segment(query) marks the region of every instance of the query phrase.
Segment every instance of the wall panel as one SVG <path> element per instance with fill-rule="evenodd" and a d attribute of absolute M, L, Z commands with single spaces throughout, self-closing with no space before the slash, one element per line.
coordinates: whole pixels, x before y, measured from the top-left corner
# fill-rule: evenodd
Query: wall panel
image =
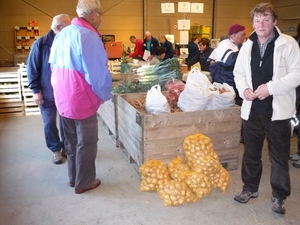
<path fill-rule="evenodd" d="M 167 34 L 174 34 L 175 38 L 175 42 L 179 42 L 179 31 L 172 27 L 177 24 L 177 19 L 191 19 L 191 25 L 201 24 L 211 26 L 213 35 L 212 38 L 218 38 L 222 35 L 228 33 L 228 27 L 235 23 L 239 23 L 245 26 L 248 36 L 252 30 L 249 13 L 256 4 L 261 2 L 261 0 L 241 0 L 237 1 L 229 0 L 210 0 L 196 1 L 204 3 L 204 14 L 189 14 L 177 13 L 177 7 L 178 1 L 148 0 L 101 0 L 104 12 L 103 21 L 99 28 L 100 34 L 114 34 L 117 41 L 122 41 L 125 48 L 134 46 L 129 41 L 129 35 L 134 35 L 139 38 L 143 38 L 144 32 L 149 29 L 155 37 L 162 33 Z M 71 0 L 59 1 L 61 0 L 52 0 L 49 5 L 49 1 L 31 0 L 10 0 L 8 1 L 0 0 L 0 18 L 1 22 L 0 31 L 0 60 L 11 59 L 15 51 L 14 40 L 14 28 L 16 25 L 21 26 L 27 26 L 31 20 L 38 21 L 40 34 L 45 34 L 50 28 L 52 16 L 62 13 L 67 13 L 72 17 L 76 17 L 76 5 L 77 1 Z M 271 2 L 275 5 L 279 15 L 278 26 L 283 32 L 294 36 L 296 32 L 291 30 L 295 29 L 300 20 L 300 6 L 299 0 L 272 0 Z M 161 14 L 161 2 L 175 2 L 175 14 Z M 215 2 L 215 8 L 212 7 Z"/>

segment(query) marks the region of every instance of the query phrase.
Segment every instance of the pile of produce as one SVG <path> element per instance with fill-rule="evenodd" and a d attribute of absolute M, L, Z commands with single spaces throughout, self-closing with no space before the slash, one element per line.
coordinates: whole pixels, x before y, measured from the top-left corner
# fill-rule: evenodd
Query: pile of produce
<path fill-rule="evenodd" d="M 134 107 L 137 110 L 142 113 L 147 113 L 145 106 L 146 106 L 146 99 L 145 97 L 143 98 L 133 100 L 129 100 L 128 103 Z M 171 113 L 182 112 L 182 111 L 177 105 L 175 102 L 171 101 L 169 97 L 167 96 L 165 97 L 167 98 L 171 111 Z"/>
<path fill-rule="evenodd" d="M 186 159 L 184 157 L 180 156 L 173 158 L 166 168 L 161 160 L 150 160 L 146 162 L 138 169 L 141 174 L 141 182 L 140 191 L 151 191 L 156 190 L 159 196 L 163 201 L 166 206 L 173 206 L 198 200 L 211 193 L 212 188 L 219 188 L 224 193 L 225 193 L 230 182 L 230 176 L 226 169 L 223 168 L 219 161 L 218 155 L 214 152 L 211 140 L 203 134 L 194 134 L 184 139 L 183 148 Z"/>
<path fill-rule="evenodd" d="M 128 72 L 128 78 L 124 80 L 124 82 L 119 85 L 114 87 L 112 90 L 113 93 L 121 94 L 128 93 L 147 92 L 153 85 L 159 84 L 162 90 L 166 89 L 165 88 L 165 84 L 170 80 L 175 79 L 182 80 L 182 75 L 178 59 L 174 57 L 170 59 L 165 60 L 156 65 L 145 65 L 137 67 L 135 66 L 131 68 Z"/>
<path fill-rule="evenodd" d="M 163 201 L 166 206 L 174 206 L 185 203 L 192 202 L 196 200 L 195 196 L 184 181 L 176 180 L 170 180 L 161 185 L 157 188 L 157 192 L 159 196 Z"/>
<path fill-rule="evenodd" d="M 159 160 L 150 160 L 146 162 L 139 168 L 139 171 L 141 175 L 141 180 L 140 191 L 152 191 L 157 189 L 158 185 L 163 184 L 170 180 L 169 176 L 169 172 L 163 162 Z"/>

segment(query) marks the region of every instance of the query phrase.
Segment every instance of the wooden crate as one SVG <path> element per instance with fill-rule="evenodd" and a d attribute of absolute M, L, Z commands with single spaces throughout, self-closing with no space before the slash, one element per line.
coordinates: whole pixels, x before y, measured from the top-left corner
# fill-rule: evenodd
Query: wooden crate
<path fill-rule="evenodd" d="M 1 72 L 0 75 L 0 103 L 14 102 L 18 102 L 22 100 L 21 97 L 21 93 L 20 78 L 18 73 L 17 71 L 15 72 Z"/>
<path fill-rule="evenodd" d="M 100 106 L 98 110 L 98 114 L 100 115 L 100 121 L 105 128 L 106 128 L 107 132 L 111 137 L 117 148 L 118 146 L 119 148 L 118 133 L 118 128 L 117 123 L 118 125 L 117 114 L 117 94 L 113 94 L 111 100 L 105 102 Z M 112 88 L 118 85 L 124 81 L 127 77 L 129 75 L 125 74 L 111 74 L 113 82 L 112 83 Z"/>
<path fill-rule="evenodd" d="M 39 106 L 35 103 L 34 102 L 33 98 L 33 94 L 31 90 L 28 86 L 27 67 L 27 66 L 23 64 L 19 64 L 20 67 L 18 71 L 20 74 L 21 83 L 22 95 L 24 102 L 24 108 L 25 114 L 26 116 L 35 115 L 40 115 L 40 110 Z"/>
<path fill-rule="evenodd" d="M 100 116 L 100 121 L 105 128 L 106 128 L 107 132 L 110 136 L 116 147 L 119 147 L 118 128 L 118 121 L 117 114 L 118 116 L 117 107 L 117 95 L 113 95 L 112 99 L 107 101 L 100 105 L 99 110 L 98 108 L 98 113 Z"/>
<path fill-rule="evenodd" d="M 6 102 L 0 102 L 0 117 L 7 117 L 20 116 L 24 116 L 24 108 L 23 101 L 10 101 Z"/>
<path fill-rule="evenodd" d="M 238 168 L 238 152 L 240 148 L 240 133 L 241 127 L 240 110 L 240 106 L 235 106 L 231 108 L 216 110 L 208 110 L 192 112 L 185 112 L 157 114 L 142 113 L 138 111 L 127 102 L 130 100 L 134 100 L 146 98 L 146 93 L 136 93 L 132 94 L 119 95 L 117 100 L 118 110 L 118 136 L 120 143 L 126 150 L 130 156 L 130 162 L 134 161 L 139 168 L 146 160 L 155 159 L 162 160 L 166 163 L 170 162 L 172 158 L 178 155 L 184 155 L 182 147 L 184 139 L 188 136 L 197 133 L 202 133 L 208 136 L 211 140 L 215 151 L 219 156 L 221 164 L 228 170 L 233 170 Z"/>

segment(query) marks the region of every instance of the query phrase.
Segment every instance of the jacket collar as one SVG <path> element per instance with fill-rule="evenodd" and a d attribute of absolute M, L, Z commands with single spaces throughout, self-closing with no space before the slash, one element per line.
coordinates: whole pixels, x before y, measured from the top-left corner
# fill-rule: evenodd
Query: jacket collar
<path fill-rule="evenodd" d="M 85 19 L 80 17 L 81 18 L 73 18 L 71 23 L 79 26 L 85 27 L 96 33 L 101 37 L 100 33 L 86 20 Z"/>

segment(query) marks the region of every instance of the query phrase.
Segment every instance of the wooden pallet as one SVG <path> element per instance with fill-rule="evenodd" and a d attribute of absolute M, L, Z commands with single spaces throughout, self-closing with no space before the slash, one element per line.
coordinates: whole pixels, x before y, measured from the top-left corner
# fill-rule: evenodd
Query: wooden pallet
<path fill-rule="evenodd" d="M 14 101 L 21 101 L 21 95 L 20 78 L 18 73 L 17 71 L 15 72 L 1 72 L 0 75 L 0 102 L 2 103 Z"/>
<path fill-rule="evenodd" d="M 7 117 L 20 116 L 24 116 L 24 106 L 22 101 L 13 101 L 9 102 L 0 102 L 0 117 Z"/>

